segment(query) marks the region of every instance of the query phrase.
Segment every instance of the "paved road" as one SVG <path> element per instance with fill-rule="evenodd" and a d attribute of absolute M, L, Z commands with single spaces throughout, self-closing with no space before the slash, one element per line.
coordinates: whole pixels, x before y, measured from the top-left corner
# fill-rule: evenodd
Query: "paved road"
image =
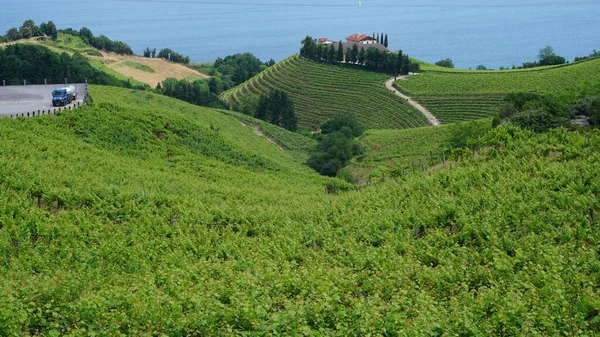
<path fill-rule="evenodd" d="M 41 113 L 46 110 L 46 114 L 50 111 L 59 110 L 59 107 L 53 107 L 51 101 L 51 93 L 55 88 L 65 86 L 53 84 L 54 85 L 38 85 L 16 86 L 0 86 L 0 116 L 22 115 L 27 116 L 27 113 L 38 115 L 38 109 Z M 78 103 L 82 104 L 84 100 L 86 91 L 86 84 L 68 84 L 75 86 L 78 93 L 77 100 L 70 104 L 71 108 Z"/>
<path fill-rule="evenodd" d="M 428 110 L 417 102 L 411 99 L 409 96 L 405 95 L 396 89 L 393 85 L 396 79 L 397 78 L 393 77 L 388 79 L 385 84 L 388 89 L 392 91 L 397 95 L 402 98 L 406 100 L 408 104 L 412 106 L 424 115 L 424 116 L 428 121 L 429 124 L 433 126 L 437 126 L 441 125 L 440 121 Z M 398 77 L 398 80 L 403 80 L 412 75 L 407 75 L 405 76 Z"/>

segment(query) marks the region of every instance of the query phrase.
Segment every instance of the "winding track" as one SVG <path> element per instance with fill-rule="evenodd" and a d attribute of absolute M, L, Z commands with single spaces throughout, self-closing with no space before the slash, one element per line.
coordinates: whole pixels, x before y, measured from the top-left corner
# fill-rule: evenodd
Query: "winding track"
<path fill-rule="evenodd" d="M 393 85 L 396 80 L 396 77 L 392 77 L 385 82 L 386 88 L 394 92 L 398 96 L 406 100 L 408 104 L 416 109 L 423 114 L 426 119 L 427 119 L 429 124 L 433 126 L 440 126 L 441 122 L 427 109 L 421 105 L 417 102 L 413 100 L 408 96 L 402 93 L 393 86 Z M 403 80 L 415 74 L 411 74 L 397 77 L 398 80 Z"/>

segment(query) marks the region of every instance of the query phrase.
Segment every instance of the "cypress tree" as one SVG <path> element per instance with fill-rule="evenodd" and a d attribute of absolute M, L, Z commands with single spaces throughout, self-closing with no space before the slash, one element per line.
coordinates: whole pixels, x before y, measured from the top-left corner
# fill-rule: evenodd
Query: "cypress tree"
<path fill-rule="evenodd" d="M 384 33 L 381 33 L 380 38 L 380 39 L 379 43 L 382 44 L 384 43 Z"/>
<path fill-rule="evenodd" d="M 281 126 L 288 130 L 293 131 L 297 131 L 297 119 L 294 112 L 294 104 L 292 100 L 291 100 L 286 92 L 281 91 L 280 95 L 281 99 Z"/>
<path fill-rule="evenodd" d="M 385 34 L 385 37 L 383 45 L 387 48 L 388 46 L 388 36 L 389 35 Z"/>
<path fill-rule="evenodd" d="M 402 75 L 406 75 L 409 74 L 409 68 L 410 60 L 408 55 L 404 55 L 403 57 L 403 61 L 401 73 Z"/>
<path fill-rule="evenodd" d="M 327 59 L 329 63 L 335 63 L 336 59 L 336 51 L 334 46 L 333 43 L 330 46 L 328 55 Z"/>
<path fill-rule="evenodd" d="M 359 50 L 357 44 L 354 44 L 352 48 L 351 57 L 352 63 L 356 63 L 358 58 Z"/>
<path fill-rule="evenodd" d="M 360 51 L 358 55 L 358 63 L 362 65 L 363 65 L 365 61 L 365 56 L 366 58 L 364 47 L 361 47 Z"/>
<path fill-rule="evenodd" d="M 268 105 L 267 98 L 265 95 L 261 95 L 259 99 L 258 105 L 255 113 L 255 117 L 258 119 L 266 121 L 267 119 L 267 115 Z"/>
<path fill-rule="evenodd" d="M 402 70 L 403 61 L 404 61 L 402 49 L 398 51 L 398 56 L 396 61 L 395 70 L 397 74 L 400 74 Z"/>
<path fill-rule="evenodd" d="M 338 45 L 337 56 L 337 61 L 339 62 L 343 62 L 344 60 L 344 51 L 342 41 L 340 40 Z"/>

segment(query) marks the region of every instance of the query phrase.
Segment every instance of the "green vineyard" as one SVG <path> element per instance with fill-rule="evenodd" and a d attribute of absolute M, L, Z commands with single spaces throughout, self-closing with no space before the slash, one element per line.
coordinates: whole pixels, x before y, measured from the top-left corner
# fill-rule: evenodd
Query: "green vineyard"
<path fill-rule="evenodd" d="M 453 69 L 443 70 L 439 67 L 424 67 L 421 75 L 412 77 L 406 80 L 397 81 L 395 85 L 428 109 L 445 123 L 489 117 L 498 111 L 503 99 L 506 94 L 516 92 L 526 92 L 580 96 L 594 95 L 600 92 L 600 58 L 590 61 L 561 66 L 505 71 L 460 71 Z"/>
<path fill-rule="evenodd" d="M 417 101 L 432 112 L 443 123 L 450 123 L 485 118 L 492 116 L 498 111 L 498 107 L 503 105 L 504 95 L 419 95 L 412 97 Z"/>
<path fill-rule="evenodd" d="M 423 116 L 385 88 L 384 83 L 388 76 L 384 74 L 339 66 L 322 64 L 307 60 L 297 56 L 292 56 L 271 67 L 245 83 L 222 94 L 221 98 L 228 102 L 232 107 L 237 108 L 246 100 L 274 90 L 282 90 L 287 92 L 293 100 L 295 105 L 295 110 L 300 126 L 311 129 L 317 129 L 322 122 L 339 113 L 352 112 L 356 114 L 360 120 L 372 128 L 384 129 L 417 127 L 426 125 L 426 121 Z"/>
<path fill-rule="evenodd" d="M 90 85 L 93 104 L 53 116 L 0 120 L 0 336 L 597 336 L 600 332 L 600 236 L 598 215 L 600 211 L 600 131 L 569 132 L 561 128 L 541 135 L 511 126 L 497 127 L 480 138 L 477 152 L 454 161 L 450 167 L 412 174 L 355 189 L 340 179 L 322 177 L 303 165 L 296 155 L 269 142 L 251 127 L 262 123 L 205 107 L 199 107 L 146 91 Z M 362 140 L 369 151 L 362 162 L 399 168 L 446 143 L 479 121 L 405 130 L 369 130 Z M 298 150 L 310 146 L 310 139 L 273 127 L 264 131 L 286 147 Z"/>

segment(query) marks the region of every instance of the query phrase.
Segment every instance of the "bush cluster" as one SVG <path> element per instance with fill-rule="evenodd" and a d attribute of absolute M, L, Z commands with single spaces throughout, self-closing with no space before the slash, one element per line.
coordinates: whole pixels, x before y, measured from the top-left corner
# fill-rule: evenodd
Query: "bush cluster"
<path fill-rule="evenodd" d="M 365 131 L 366 127 L 358 121 L 355 114 L 351 113 L 345 113 L 336 116 L 321 125 L 321 134 L 317 136 L 318 142 L 308 161 L 308 165 L 322 175 L 331 176 L 336 176 L 341 169 L 347 165 L 351 158 L 362 153 L 363 149 L 355 138 L 359 136 Z"/>

